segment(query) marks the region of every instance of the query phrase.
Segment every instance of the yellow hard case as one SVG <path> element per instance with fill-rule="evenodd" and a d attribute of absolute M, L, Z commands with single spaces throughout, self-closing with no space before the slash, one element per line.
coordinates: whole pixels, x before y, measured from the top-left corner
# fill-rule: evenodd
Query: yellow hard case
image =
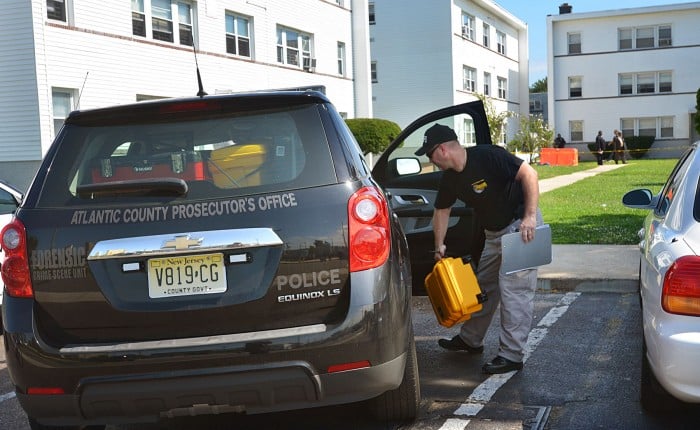
<path fill-rule="evenodd" d="M 470 263 L 460 258 L 446 257 L 436 263 L 432 271 L 425 279 L 425 286 L 439 324 L 445 327 L 449 327 L 469 319 L 473 313 L 482 310 L 482 304 L 486 299 L 486 294 L 482 292 Z"/>

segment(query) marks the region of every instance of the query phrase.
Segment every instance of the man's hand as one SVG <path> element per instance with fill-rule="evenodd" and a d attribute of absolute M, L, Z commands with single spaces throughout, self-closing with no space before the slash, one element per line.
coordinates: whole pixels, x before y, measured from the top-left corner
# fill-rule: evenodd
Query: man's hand
<path fill-rule="evenodd" d="M 536 218 L 535 216 L 523 217 L 519 228 L 521 233 L 522 240 L 526 243 L 534 239 L 535 236 Z"/>
<path fill-rule="evenodd" d="M 446 245 L 443 244 L 435 248 L 434 254 L 434 258 L 436 262 L 444 258 L 446 250 Z"/>

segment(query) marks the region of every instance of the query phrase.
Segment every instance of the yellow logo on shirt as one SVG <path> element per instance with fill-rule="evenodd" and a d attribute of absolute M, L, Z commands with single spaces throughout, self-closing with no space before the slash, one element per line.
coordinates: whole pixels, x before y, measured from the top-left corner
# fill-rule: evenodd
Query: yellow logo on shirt
<path fill-rule="evenodd" d="M 472 188 L 475 193 L 480 194 L 487 189 L 488 185 L 486 181 L 482 179 L 478 181 L 473 183 L 472 184 Z"/>

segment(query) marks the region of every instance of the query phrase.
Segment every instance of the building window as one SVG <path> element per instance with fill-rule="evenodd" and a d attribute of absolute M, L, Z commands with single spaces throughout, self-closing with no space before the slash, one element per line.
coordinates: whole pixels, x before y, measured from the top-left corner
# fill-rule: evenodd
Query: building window
<path fill-rule="evenodd" d="M 150 18 L 145 10 L 143 0 L 132 0 L 132 31 L 134 35 L 145 37 L 148 33 L 149 27 L 153 39 L 161 41 L 177 43 L 189 46 L 193 46 L 194 40 L 194 30 L 193 26 L 194 18 L 194 12 L 192 3 L 173 0 L 150 0 Z"/>
<path fill-rule="evenodd" d="M 463 88 L 465 91 L 474 92 L 476 91 L 476 69 L 467 66 L 463 66 Z"/>
<path fill-rule="evenodd" d="M 463 12 L 462 15 L 462 36 L 470 40 L 475 40 L 475 20 L 474 16 L 468 14 Z"/>
<path fill-rule="evenodd" d="M 638 118 L 638 136 L 645 136 L 656 137 L 656 118 Z"/>
<path fill-rule="evenodd" d="M 620 95 L 626 95 L 633 94 L 633 75 L 619 75 Z"/>
<path fill-rule="evenodd" d="M 581 33 L 570 33 L 567 35 L 568 43 L 568 54 L 581 54 Z"/>
<path fill-rule="evenodd" d="M 146 38 L 146 16 L 144 6 L 144 0 L 131 0 L 132 12 L 132 31 L 133 35 L 141 36 Z"/>
<path fill-rule="evenodd" d="M 665 47 L 672 46 L 672 34 L 670 26 L 658 26 L 658 47 Z"/>
<path fill-rule="evenodd" d="M 342 76 L 346 75 L 345 65 L 346 63 L 346 54 L 345 43 L 341 42 L 338 42 L 337 46 L 337 50 L 338 60 L 337 58 L 338 66 L 338 74 Z"/>
<path fill-rule="evenodd" d="M 583 141 L 583 121 L 577 120 L 573 121 L 569 121 L 570 137 L 571 142 L 578 142 Z"/>
<path fill-rule="evenodd" d="M 342 7 L 344 6 L 344 1 L 342 0 L 336 0 L 336 4 L 337 4 Z"/>
<path fill-rule="evenodd" d="M 312 39 L 311 35 L 288 28 L 278 27 L 277 32 L 277 62 L 298 67 L 311 68 L 312 66 L 311 51 Z"/>
<path fill-rule="evenodd" d="M 541 100 L 537 99 L 530 99 L 529 102 L 529 112 L 532 113 L 538 112 L 542 112 L 542 107 Z"/>
<path fill-rule="evenodd" d="M 66 4 L 66 0 L 47 0 L 46 4 L 47 8 L 47 18 L 49 19 L 67 22 Z"/>
<path fill-rule="evenodd" d="M 483 46 L 490 48 L 490 25 L 486 23 L 483 23 Z"/>
<path fill-rule="evenodd" d="M 648 72 L 633 74 L 620 74 L 618 79 L 619 81 L 619 91 L 620 95 L 646 94 L 661 93 L 667 93 L 672 91 L 672 73 L 667 71 L 665 72 Z"/>
<path fill-rule="evenodd" d="M 660 132 L 659 136 L 662 138 L 670 138 L 674 137 L 674 129 L 673 125 L 674 119 L 673 117 L 660 117 Z"/>
<path fill-rule="evenodd" d="M 569 83 L 569 97 L 572 98 L 582 97 L 582 77 L 569 77 L 568 81 Z"/>
<path fill-rule="evenodd" d="M 646 74 L 636 74 L 637 86 L 637 94 L 654 93 L 655 91 L 655 74 L 644 73 Z"/>
<path fill-rule="evenodd" d="M 371 2 L 367 4 L 369 5 L 368 6 L 369 24 L 372 25 L 376 23 L 375 18 L 375 4 L 372 2 Z"/>
<path fill-rule="evenodd" d="M 492 93 L 490 91 L 491 81 L 491 74 L 487 72 L 484 72 L 483 85 L 483 91 L 484 95 L 488 96 Z"/>
<path fill-rule="evenodd" d="M 635 44 L 636 42 L 636 48 L 654 48 L 654 27 L 644 27 L 642 28 L 637 28 L 636 31 Z"/>
<path fill-rule="evenodd" d="M 498 92 L 498 98 L 502 99 L 506 99 L 507 97 L 507 79 L 505 78 L 499 77 L 497 78 Z"/>
<path fill-rule="evenodd" d="M 627 50 L 633 48 L 632 43 L 632 29 L 618 29 L 618 42 L 619 50 Z"/>
<path fill-rule="evenodd" d="M 658 138 L 674 138 L 674 117 L 670 116 L 666 117 L 625 118 L 621 120 L 621 129 L 623 133 L 623 136 L 631 136 L 635 135 L 640 136 L 648 136 Z"/>
<path fill-rule="evenodd" d="M 376 83 L 378 82 L 377 67 L 377 63 L 376 61 L 372 61 L 371 64 L 371 79 L 372 83 Z"/>
<path fill-rule="evenodd" d="M 633 119 L 621 119 L 620 129 L 623 135 L 623 139 L 626 136 L 633 136 L 635 133 L 635 120 Z"/>
<path fill-rule="evenodd" d="M 672 76 L 671 72 L 659 72 L 658 77 L 659 75 L 659 92 L 663 93 L 668 92 L 672 92 Z"/>
<path fill-rule="evenodd" d="M 657 26 L 651 26 L 627 28 L 622 28 L 618 29 L 618 42 L 619 50 L 642 49 L 666 47 L 672 46 L 672 30 L 670 25 L 661 25 Z"/>
<path fill-rule="evenodd" d="M 69 113 L 75 108 L 74 103 L 74 98 L 75 90 L 65 89 L 59 89 L 53 88 L 52 93 L 53 119 L 53 129 L 54 137 L 57 135 Z"/>
<path fill-rule="evenodd" d="M 226 13 L 225 19 L 226 21 L 226 49 L 227 53 L 251 58 L 250 19 L 246 17 L 230 13 Z"/>
<path fill-rule="evenodd" d="M 503 55 L 506 55 L 506 34 L 502 32 L 497 30 L 496 32 L 497 38 L 497 52 Z"/>
<path fill-rule="evenodd" d="M 476 135 L 475 130 L 474 123 L 472 118 L 464 118 L 463 127 L 462 145 L 467 146 L 472 146 L 476 145 Z"/>

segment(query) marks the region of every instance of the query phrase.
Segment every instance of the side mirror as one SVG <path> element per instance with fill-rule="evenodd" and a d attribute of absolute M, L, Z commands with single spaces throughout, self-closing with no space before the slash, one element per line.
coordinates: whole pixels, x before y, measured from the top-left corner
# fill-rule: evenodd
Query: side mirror
<path fill-rule="evenodd" d="M 655 205 L 655 201 L 654 196 L 650 190 L 646 189 L 636 189 L 626 193 L 623 197 L 622 200 L 623 205 L 630 208 L 641 209 L 652 209 Z"/>
<path fill-rule="evenodd" d="M 397 158 L 389 161 L 388 167 L 391 176 L 402 176 L 416 174 L 421 172 L 421 168 L 420 161 L 416 158 Z"/>

